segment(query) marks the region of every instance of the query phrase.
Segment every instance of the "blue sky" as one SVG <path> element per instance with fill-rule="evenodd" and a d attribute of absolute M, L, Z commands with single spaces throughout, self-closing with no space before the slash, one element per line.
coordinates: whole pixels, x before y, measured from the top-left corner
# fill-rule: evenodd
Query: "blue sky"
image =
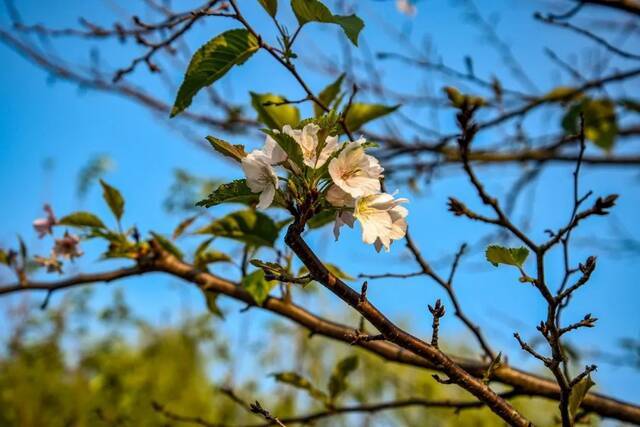
<path fill-rule="evenodd" d="M 108 218 L 97 187 L 93 187 L 85 200 L 78 200 L 75 191 L 78 171 L 97 154 L 108 154 L 117 166 L 104 177 L 123 192 L 127 200 L 125 224 L 169 233 L 180 220 L 167 214 L 162 207 L 175 168 L 184 168 L 197 175 L 227 180 L 241 176 L 239 169 L 195 147 L 144 108 L 118 97 L 86 90 L 69 83 L 53 79 L 5 46 L 0 44 L 0 97 L 3 101 L 0 117 L 0 179 L 3 189 L 3 207 L 0 211 L 0 245 L 13 244 L 16 233 L 22 234 L 35 253 L 47 253 L 50 242 L 37 239 L 29 224 L 40 214 L 43 202 L 50 202 L 59 215 L 82 207 Z M 472 55 L 477 76 L 499 75 L 506 86 L 519 87 L 497 55 L 475 28 L 470 27 L 455 2 L 418 2 L 419 14 L 411 20 L 398 13 L 392 1 L 359 1 L 359 13 L 367 23 L 363 36 L 372 52 L 395 50 L 402 47 L 382 31 L 384 21 L 394 25 L 419 45 L 429 37 L 445 63 L 462 69 L 464 55 Z M 538 365 L 519 351 L 511 333 L 517 329 L 525 337 L 535 337 L 534 325 L 545 315 L 545 305 L 533 288 L 518 283 L 516 272 L 507 268 L 493 269 L 477 251 L 464 259 L 457 277 L 456 291 L 469 316 L 482 325 L 496 348 L 506 353 L 514 364 L 539 370 Z M 589 312 L 600 319 L 597 328 L 576 332 L 570 341 L 586 350 L 613 350 L 620 337 L 639 337 L 637 258 L 582 245 L 573 252 L 574 263 L 594 253 L 600 260 L 591 284 L 578 293 L 564 318 L 576 320 Z M 582 61 L 583 40 L 534 22 L 532 3 L 505 1 L 479 2 L 486 17 L 500 10 L 499 20 L 493 24 L 542 92 L 565 82 L 567 78 L 549 64 L 542 48 L 549 46 L 562 56 Z M 454 252 L 463 241 L 473 243 L 490 231 L 488 227 L 452 217 L 445 207 L 447 197 L 453 195 L 478 208 L 474 192 L 459 174 L 449 174 L 434 181 L 420 196 L 410 194 L 407 188 L 397 188 L 411 198 L 409 224 L 427 259 L 437 259 Z M 204 309 L 201 295 L 194 289 L 178 285 L 176 280 L 158 275 L 127 280 L 121 284 L 130 303 L 147 318 L 162 324 L 178 318 L 184 307 L 199 311 Z M 341 264 L 350 274 L 417 270 L 398 243 L 389 254 L 379 254 L 360 242 L 358 231 L 344 232 L 339 243 L 334 243 L 329 230 L 320 230 L 309 238 L 323 259 Z M 370 283 L 369 297 L 393 319 L 410 324 L 413 332 L 425 336 L 429 333 L 426 305 L 443 296 L 435 284 L 423 278 Z M 536 192 L 533 204 L 524 203 L 514 216 L 521 218 L 527 209 L 533 209 L 532 235 L 541 241 L 545 228 L 556 228 L 566 221 L 570 212 L 571 170 L 569 166 L 549 166 L 529 192 Z M 302 98 L 300 87 L 263 52 L 216 84 L 233 100 L 248 101 L 248 91 L 281 93 L 292 99 Z M 640 201 L 637 170 L 584 168 L 582 186 L 600 196 L 616 192 L 622 195 L 613 220 L 625 227 L 632 236 L 640 234 L 639 226 L 634 221 Z M 75 26 L 80 15 L 108 26 L 114 19 L 113 9 L 100 3 L 65 0 L 52 5 L 34 1 L 20 1 L 24 20 L 29 23 L 46 22 L 53 27 Z M 640 376 L 637 370 L 602 363 L 595 378 L 600 390 L 630 401 L 640 393 Z M 125 66 L 138 51 L 129 45 L 61 40 L 58 50 L 77 60 L 88 58 L 90 49 L 101 46 L 103 60 L 115 67 Z M 316 58 L 317 50 L 337 60 L 339 31 L 312 25 L 300 35 L 301 57 Z M 384 68 L 383 83 L 408 93 L 419 93 L 433 83 L 403 64 L 388 62 Z M 518 175 L 518 167 L 480 170 L 491 192 L 501 195 Z M 188 37 L 191 46 L 197 46 L 231 25 L 225 21 L 212 19 L 197 27 Z M 138 67 L 131 81 L 153 88 L 155 95 L 171 104 L 174 94 L 152 78 L 144 67 Z M 229 312 L 227 326 L 231 332 L 241 327 L 248 316 L 256 325 L 267 318 L 256 310 L 241 315 L 236 304 L 222 303 Z M 596 217 L 575 235 L 579 238 L 606 237 L 612 233 L 611 221 Z M 78 267 L 84 270 L 104 270 L 116 264 L 96 261 L 98 245 L 87 244 L 87 255 Z M 544 134 L 559 130 L 557 121 L 538 114 L 527 121 L 530 128 Z M 465 341 L 469 338 L 452 315 L 443 320 L 443 336 Z M 265 14 L 252 3 L 242 2 L 249 19 L 263 31 L 270 31 Z M 315 90 L 322 89 L 331 79 L 302 65 L 301 70 Z M 552 252 L 547 268 L 551 279 L 559 277 L 560 255 Z M 452 129 L 453 114 L 440 117 L 440 128 Z M 94 297 L 98 305 L 111 293 L 102 285 Z M 429 124 L 429 114 L 408 109 L 402 110 Z M 327 305 L 310 302 L 311 311 L 325 312 Z M 256 146 L 261 140 L 237 138 L 237 142 Z M 619 90 L 639 91 L 637 80 Z M 323 289 L 321 299 L 336 303 Z M 52 160 L 53 168 L 43 168 L 46 158 Z M 7 24 L 7 15 L 0 15 L 1 26 Z M 449 267 L 439 266 L 445 276 Z M 288 10 L 284 19 L 292 22 Z"/>

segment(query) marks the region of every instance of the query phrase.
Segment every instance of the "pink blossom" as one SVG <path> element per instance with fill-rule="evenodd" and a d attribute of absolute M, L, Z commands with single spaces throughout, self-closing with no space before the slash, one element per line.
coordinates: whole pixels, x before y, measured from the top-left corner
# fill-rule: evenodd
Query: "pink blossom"
<path fill-rule="evenodd" d="M 33 221 L 33 226 L 38 234 L 38 237 L 41 238 L 48 234 L 52 234 L 52 228 L 56 223 L 56 219 L 51 207 L 49 204 L 45 204 L 43 208 L 47 215 L 45 218 L 39 218 Z"/>
<path fill-rule="evenodd" d="M 76 235 L 66 232 L 63 238 L 55 240 L 55 245 L 53 249 L 53 254 L 56 256 L 60 256 L 67 259 L 73 260 L 74 258 L 82 256 L 83 254 L 79 247 L 80 238 Z"/>

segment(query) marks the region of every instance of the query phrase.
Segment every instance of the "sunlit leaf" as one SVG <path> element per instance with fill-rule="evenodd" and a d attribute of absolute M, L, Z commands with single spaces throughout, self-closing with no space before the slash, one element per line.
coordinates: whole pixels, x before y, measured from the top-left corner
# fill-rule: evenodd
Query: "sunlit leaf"
<path fill-rule="evenodd" d="M 234 145 L 227 142 L 221 139 L 211 136 L 207 136 L 206 138 L 215 150 L 227 157 L 229 157 L 239 162 L 244 158 L 247 154 L 244 149 L 244 145 Z"/>
<path fill-rule="evenodd" d="M 542 100 L 551 102 L 556 101 L 569 101 L 581 95 L 581 93 L 574 88 L 570 87 L 562 86 L 558 86 L 550 91 L 541 98 Z"/>
<path fill-rule="evenodd" d="M 174 240 L 181 236 L 186 230 L 199 216 L 200 215 L 196 215 L 189 217 L 179 223 L 174 230 L 173 234 L 172 235 L 172 239 Z"/>
<path fill-rule="evenodd" d="M 288 159 L 296 165 L 301 168 L 303 167 L 303 154 L 300 145 L 292 137 L 288 135 L 283 133 L 279 133 L 265 129 L 261 130 L 272 137 L 283 150 L 287 155 Z"/>
<path fill-rule="evenodd" d="M 272 374 L 276 381 L 287 384 L 300 389 L 304 390 L 313 398 L 321 402 L 326 404 L 328 401 L 328 396 L 324 392 L 320 390 L 312 384 L 309 380 L 294 372 L 281 372 Z"/>
<path fill-rule="evenodd" d="M 333 15 L 329 9 L 321 2 L 317 0 L 292 0 L 291 5 L 298 22 L 301 26 L 309 22 L 333 23 L 339 25 L 350 40 L 354 45 L 358 46 L 358 37 L 360 32 L 364 27 L 364 23 L 360 18 L 355 15 L 342 16 L 340 15 Z"/>
<path fill-rule="evenodd" d="M 211 313 L 224 320 L 224 314 L 216 302 L 220 294 L 206 290 L 203 290 L 204 295 L 207 308 Z"/>
<path fill-rule="evenodd" d="M 529 251 L 526 247 L 512 248 L 508 248 L 497 245 L 489 245 L 486 250 L 486 259 L 496 267 L 500 264 L 511 265 L 521 268 L 529 255 Z"/>
<path fill-rule="evenodd" d="M 253 297 L 257 305 L 261 306 L 267 298 L 271 289 L 279 282 L 275 281 L 269 281 L 265 279 L 265 275 L 263 269 L 259 269 L 242 278 L 241 283 L 242 287 Z"/>
<path fill-rule="evenodd" d="M 384 116 L 393 112 L 399 107 L 399 105 L 393 106 L 387 106 L 379 104 L 375 104 L 353 103 L 348 110 L 345 120 L 347 126 L 350 131 L 353 132 L 357 130 L 366 123 Z"/>
<path fill-rule="evenodd" d="M 246 183 L 246 179 L 241 179 L 239 180 L 235 180 L 230 183 L 220 185 L 217 189 L 212 192 L 207 198 L 198 202 L 196 205 L 208 208 L 223 203 L 240 203 L 247 204 L 258 199 L 258 194 L 252 193 Z"/>
<path fill-rule="evenodd" d="M 154 239 L 163 249 L 171 254 L 177 258 L 181 260 L 183 258 L 183 254 L 180 250 L 175 244 L 165 237 L 155 232 L 150 233 Z"/>
<path fill-rule="evenodd" d="M 584 119 L 584 127 L 585 137 L 604 150 L 609 152 L 613 147 L 618 131 L 617 121 L 614 103 L 608 99 L 602 99 L 598 100 L 587 98 L 583 99 L 571 106 L 565 115 L 562 120 L 562 126 L 568 134 L 573 135 L 580 133 L 580 115 L 582 112 Z"/>
<path fill-rule="evenodd" d="M 330 108 L 331 103 L 332 103 L 339 93 L 341 88 L 342 83 L 345 77 L 343 72 L 337 79 L 322 90 L 319 95 L 318 98 L 322 103 L 326 107 Z M 313 103 L 313 107 L 315 116 L 318 117 L 322 116 L 324 114 L 324 110 L 319 106 L 315 103 Z"/>
<path fill-rule="evenodd" d="M 285 102 L 285 98 L 271 93 L 261 94 L 250 92 L 251 98 L 251 103 L 258 115 L 258 120 L 266 125 L 270 129 L 274 129 L 281 130 L 284 125 L 289 125 L 294 127 L 300 122 L 300 113 L 297 107 L 291 104 L 273 105 L 264 105 L 271 103 L 277 104 Z"/>
<path fill-rule="evenodd" d="M 111 186 L 101 179 L 100 183 L 103 188 L 103 197 L 105 201 L 118 221 L 120 221 L 124 211 L 124 206 L 125 202 L 120 192 L 115 188 Z"/>
<path fill-rule="evenodd" d="M 480 107 L 486 105 L 485 99 L 481 97 L 472 95 L 464 94 L 454 87 L 447 86 L 443 88 L 443 90 L 447 96 L 452 105 L 457 108 L 461 108 L 466 105 L 467 106 L 471 106 Z"/>
<path fill-rule="evenodd" d="M 216 263 L 231 262 L 231 257 L 227 254 L 223 252 L 214 250 L 206 250 L 197 254 L 194 260 L 194 265 L 197 269 L 201 270 L 205 270 L 207 265 Z"/>
<path fill-rule="evenodd" d="M 200 234 L 211 234 L 220 237 L 224 237 L 240 241 L 256 247 L 263 246 L 272 247 L 278 235 L 278 230 L 276 225 L 272 219 L 263 213 L 253 210 L 245 210 L 232 213 L 215 221 L 196 232 Z"/>
<path fill-rule="evenodd" d="M 258 0 L 259 2 L 265 10 L 271 17 L 275 17 L 277 13 L 278 4 L 277 0 Z"/>
<path fill-rule="evenodd" d="M 89 227 L 106 228 L 103 222 L 95 215 L 89 212 L 81 211 L 77 211 L 66 216 L 62 218 L 58 221 L 59 224 L 74 227 Z"/>
<path fill-rule="evenodd" d="M 591 378 L 590 373 L 584 377 L 573 387 L 569 396 L 569 411 L 571 419 L 575 419 L 575 417 L 581 404 L 584 399 L 590 388 L 594 386 L 595 384 Z"/>
<path fill-rule="evenodd" d="M 252 56 L 259 48 L 258 40 L 248 31 L 244 29 L 236 29 L 226 31 L 210 40 L 196 51 L 192 57 L 179 90 L 171 112 L 171 118 L 185 110 L 191 103 L 193 98 L 199 90 L 212 84 L 224 75 L 235 65 L 240 65 Z"/>

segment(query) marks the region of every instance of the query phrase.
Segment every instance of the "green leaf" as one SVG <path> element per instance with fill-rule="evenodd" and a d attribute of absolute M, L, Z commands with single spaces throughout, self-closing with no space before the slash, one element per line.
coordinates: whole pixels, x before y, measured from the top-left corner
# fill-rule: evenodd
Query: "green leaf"
<path fill-rule="evenodd" d="M 278 5 L 277 0 L 258 0 L 259 2 L 265 10 L 271 17 L 275 17 L 277 13 L 277 11 Z"/>
<path fill-rule="evenodd" d="M 571 106 L 565 115 L 562 120 L 562 126 L 567 133 L 571 135 L 579 134 L 580 128 L 579 117 L 582 112 L 584 119 L 584 125 L 585 137 L 604 150 L 609 152 L 613 147 L 618 130 L 615 108 L 614 103 L 608 99 L 595 100 L 588 98 L 584 98 Z"/>
<path fill-rule="evenodd" d="M 183 259 L 183 254 L 180 250 L 175 244 L 165 237 L 159 234 L 154 232 L 150 232 L 156 242 L 166 251 L 170 253 L 177 258 L 181 260 Z"/>
<path fill-rule="evenodd" d="M 500 264 L 512 265 L 521 268 L 528 257 L 529 251 L 526 247 L 512 248 L 507 248 L 496 245 L 489 245 L 486 250 L 486 259 L 496 267 Z"/>
<path fill-rule="evenodd" d="M 564 101 L 571 101 L 582 94 L 573 87 L 560 86 L 553 89 L 543 96 L 541 100 L 549 102 Z"/>
<path fill-rule="evenodd" d="M 200 215 L 196 215 L 189 217 L 179 223 L 174 230 L 173 234 L 172 235 L 172 239 L 174 240 L 181 236 L 186 230 L 199 216 Z"/>
<path fill-rule="evenodd" d="M 288 271 L 285 268 L 278 264 L 273 262 L 268 262 L 257 259 L 253 259 L 249 261 L 253 265 L 261 269 L 266 273 L 281 275 L 288 275 Z"/>
<path fill-rule="evenodd" d="M 320 92 L 318 98 L 322 103 L 326 107 L 330 108 L 331 103 L 332 103 L 339 93 L 341 88 L 342 83 L 345 77 L 345 73 L 342 73 L 335 81 L 330 84 Z M 315 103 L 313 103 L 313 107 L 315 116 L 318 117 L 322 116 L 325 112 Z"/>
<path fill-rule="evenodd" d="M 120 192 L 115 188 L 111 186 L 101 179 L 100 183 L 103 188 L 103 197 L 105 201 L 118 221 L 120 221 L 124 211 L 124 206 L 125 202 Z"/>
<path fill-rule="evenodd" d="M 303 156 L 301 148 L 299 144 L 290 136 L 286 134 L 282 133 L 277 133 L 266 129 L 261 130 L 270 136 L 274 139 L 287 155 L 287 157 L 299 167 L 302 168 L 303 166 Z"/>
<path fill-rule="evenodd" d="M 224 319 L 224 314 L 217 304 L 217 300 L 220 294 L 207 290 L 203 290 L 203 292 L 208 310 L 213 314 L 222 319 Z"/>
<path fill-rule="evenodd" d="M 583 400 L 590 388 L 595 385 L 595 384 L 591 378 L 590 373 L 584 377 L 573 387 L 569 396 L 569 410 L 570 416 L 573 421 Z"/>
<path fill-rule="evenodd" d="M 59 220 L 59 224 L 74 227 L 87 227 L 102 228 L 106 228 L 103 222 L 95 215 L 91 213 L 83 211 L 78 211 L 68 215 L 64 217 Z"/>
<path fill-rule="evenodd" d="M 224 237 L 240 241 L 250 245 L 258 247 L 263 246 L 272 247 L 278 235 L 278 230 L 274 221 L 269 217 L 263 213 L 252 210 L 236 211 L 216 221 L 197 231 L 198 234 L 211 234 L 220 237 Z"/>
<path fill-rule="evenodd" d="M 480 107 L 486 105 L 486 101 L 482 97 L 471 95 L 464 94 L 454 87 L 447 86 L 442 88 L 453 106 L 457 108 L 461 108 L 466 105 Z"/>
<path fill-rule="evenodd" d="M 324 266 L 336 277 L 342 280 L 352 281 L 356 279 L 343 271 L 338 267 L 334 264 L 328 263 L 324 263 Z M 298 275 L 308 274 L 310 272 L 306 266 L 302 266 L 298 271 Z"/>
<path fill-rule="evenodd" d="M 328 402 L 328 398 L 326 394 L 313 385 L 310 381 L 298 374 L 294 372 L 281 372 L 272 374 L 276 381 L 287 384 L 300 389 L 305 390 L 313 398 L 322 402 L 326 404 Z"/>
<path fill-rule="evenodd" d="M 258 115 L 258 120 L 266 125 L 270 129 L 274 129 L 281 130 L 283 126 L 287 124 L 293 127 L 299 123 L 300 119 L 300 113 L 297 107 L 290 104 L 276 105 L 263 105 L 266 103 L 281 103 L 287 100 L 281 96 L 269 93 L 261 94 L 250 92 L 251 99 L 251 103 Z"/>
<path fill-rule="evenodd" d="M 358 357 L 354 355 L 355 356 L 349 356 L 339 361 L 332 372 L 328 385 L 329 394 L 332 401 L 348 388 L 347 377 L 358 368 Z"/>
<path fill-rule="evenodd" d="M 308 229 L 315 229 L 320 228 L 326 225 L 331 223 L 335 221 L 336 216 L 336 212 L 330 209 L 326 209 L 315 215 L 307 222 Z"/>
<path fill-rule="evenodd" d="M 4 264 L 8 266 L 10 264 L 9 255 L 5 250 L 0 249 L 0 264 Z"/>
<path fill-rule="evenodd" d="M 186 109 L 191 103 L 193 98 L 199 90 L 212 84 L 224 75 L 235 65 L 241 65 L 259 49 L 259 42 L 250 32 L 244 29 L 235 29 L 226 31 L 210 40 L 197 50 L 192 57 L 177 95 L 170 116 L 174 117 Z"/>
<path fill-rule="evenodd" d="M 230 183 L 220 185 L 217 189 L 212 192 L 207 198 L 198 202 L 196 205 L 208 208 L 223 203 L 240 203 L 247 204 L 258 199 L 258 194 L 252 193 L 246 183 L 246 179 L 241 179 L 239 180 L 235 180 Z"/>
<path fill-rule="evenodd" d="M 352 281 L 356 279 L 347 273 L 342 270 L 337 266 L 333 264 L 329 263 L 324 263 L 325 267 L 335 276 L 340 279 L 350 281 Z"/>
<path fill-rule="evenodd" d="M 353 132 L 359 129 L 364 124 L 393 112 L 399 107 L 399 105 L 393 106 L 387 106 L 379 104 L 375 104 L 353 103 L 348 110 L 345 120 L 347 126 L 350 131 Z"/>
<path fill-rule="evenodd" d="M 230 262 L 232 261 L 230 256 L 225 253 L 219 251 L 213 250 L 205 250 L 198 253 L 195 257 L 194 261 L 194 265 L 197 269 L 201 270 L 205 270 L 207 265 L 215 263 Z"/>
<path fill-rule="evenodd" d="M 211 136 L 207 136 L 206 139 L 211 144 L 214 149 L 223 155 L 231 158 L 239 162 L 245 157 L 247 156 L 243 145 L 234 145 L 227 142 L 221 139 Z"/>
<path fill-rule="evenodd" d="M 333 23 L 339 25 L 350 40 L 354 45 L 358 46 L 358 37 L 360 32 L 364 27 L 364 23 L 360 18 L 355 15 L 342 16 L 340 15 L 333 15 L 329 9 L 321 2 L 317 0 L 291 0 L 291 5 L 300 26 L 302 26 L 309 22 Z"/>
<path fill-rule="evenodd" d="M 277 283 L 277 281 L 267 281 L 265 278 L 263 269 L 259 269 L 242 278 L 241 285 L 254 299 L 257 305 L 261 306 L 268 297 L 268 295 L 271 290 Z"/>

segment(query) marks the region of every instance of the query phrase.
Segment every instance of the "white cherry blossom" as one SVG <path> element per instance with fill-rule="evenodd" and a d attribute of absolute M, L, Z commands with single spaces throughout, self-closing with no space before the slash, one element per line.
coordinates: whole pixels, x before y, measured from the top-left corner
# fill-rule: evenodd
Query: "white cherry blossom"
<path fill-rule="evenodd" d="M 280 146 L 271 136 L 267 135 L 264 146 L 262 150 L 265 156 L 270 159 L 270 163 L 274 165 L 282 163 L 287 160 L 287 154 Z"/>
<path fill-rule="evenodd" d="M 409 211 L 400 204 L 408 202 L 405 198 L 394 199 L 393 195 L 385 193 L 364 196 L 356 199 L 354 211 L 354 217 L 361 223 L 363 241 L 368 244 L 374 244 L 378 253 L 383 246 L 387 252 L 392 241 L 400 239 L 406 234 L 406 217 Z"/>
<path fill-rule="evenodd" d="M 322 167 L 333 153 L 336 151 L 338 144 L 338 136 L 327 136 L 324 142 L 320 142 L 318 138 L 319 126 L 313 123 L 308 123 L 301 129 L 294 129 L 288 125 L 283 126 L 283 132 L 291 137 L 297 142 L 301 149 L 303 157 L 304 164 L 315 169 Z M 319 144 L 323 144 L 319 150 Z"/>
<path fill-rule="evenodd" d="M 355 199 L 349 194 L 336 185 L 334 183 L 329 189 L 326 194 L 326 199 L 332 206 L 337 207 L 354 207 Z"/>
<path fill-rule="evenodd" d="M 377 159 L 370 155 L 366 154 L 362 145 L 366 140 L 362 138 L 359 140 L 347 143 L 338 156 L 330 161 L 328 169 L 334 184 L 355 198 L 370 195 L 380 192 L 380 180 L 383 170 Z"/>
<path fill-rule="evenodd" d="M 355 222 L 355 218 L 351 211 L 341 211 L 337 213 L 334 225 L 333 231 L 336 241 L 338 240 L 340 233 L 340 229 L 343 225 L 347 225 L 348 227 L 353 228 Z"/>
<path fill-rule="evenodd" d="M 260 209 L 266 209 L 272 204 L 275 194 L 278 182 L 278 178 L 271 164 L 274 156 L 268 156 L 263 150 L 254 150 L 241 160 L 241 164 L 246 177 L 247 185 L 253 193 L 260 193 L 258 207 Z"/>

